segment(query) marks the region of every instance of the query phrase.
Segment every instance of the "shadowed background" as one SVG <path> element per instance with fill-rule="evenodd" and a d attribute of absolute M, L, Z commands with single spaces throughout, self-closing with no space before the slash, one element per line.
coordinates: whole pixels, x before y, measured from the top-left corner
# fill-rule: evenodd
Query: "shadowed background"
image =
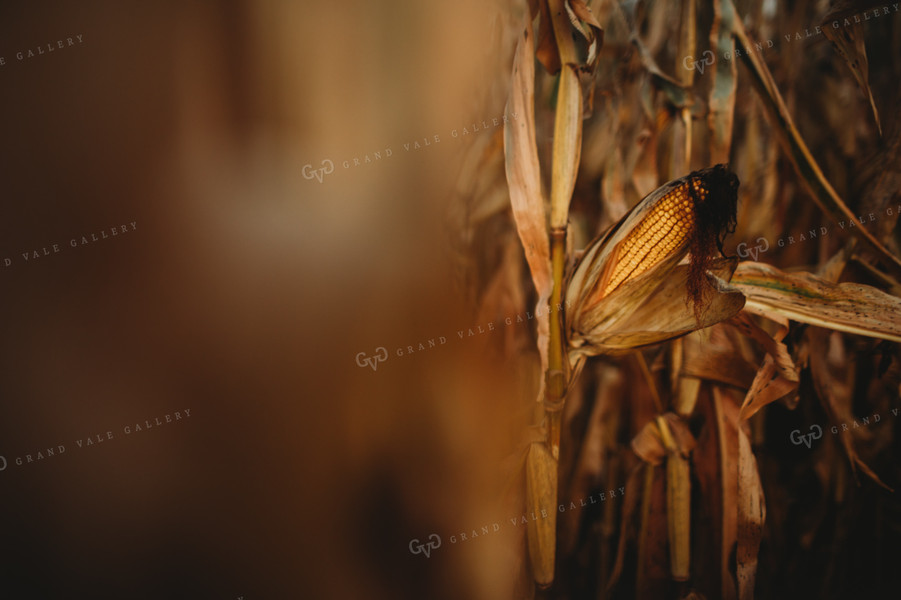
<path fill-rule="evenodd" d="M 502 457 L 511 375 L 494 372 L 484 342 L 473 339 L 402 357 L 395 350 L 473 325 L 473 306 L 455 292 L 442 223 L 460 164 L 474 138 L 451 137 L 452 130 L 503 114 L 512 41 L 500 4 L 469 2 L 435 5 L 409 1 L 386 3 L 196 2 L 4 2 L 0 8 L 0 90 L 0 260 L 2 328 L 0 339 L 0 454 L 9 464 L 0 474 L 0 598 L 295 598 L 498 597 L 511 569 L 501 535 L 456 549 L 448 544 L 429 559 L 409 553 L 409 541 L 506 518 L 494 508 L 501 492 L 496 473 Z M 19 62 L 15 53 L 78 35 L 83 43 Z M 122 428 L 186 409 L 190 418 L 126 436 Z M 391 353 L 376 371 L 356 365 L 357 353 L 372 355 L 379 346 Z M 19 467 L 14 459 L 62 444 L 67 452 Z M 336 166 L 321 182 L 304 176 L 304 164 L 317 169 L 326 158 Z M 108 431 L 115 439 L 80 449 L 74 441 Z M 103 240 L 101 230 L 133 222 L 127 234 Z M 479 135 L 496 141 L 500 127 Z"/>

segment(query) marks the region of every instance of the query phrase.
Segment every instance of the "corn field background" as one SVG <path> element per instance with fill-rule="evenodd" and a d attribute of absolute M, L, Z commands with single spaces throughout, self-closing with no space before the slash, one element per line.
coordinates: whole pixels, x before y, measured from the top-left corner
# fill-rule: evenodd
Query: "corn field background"
<path fill-rule="evenodd" d="M 657 346 L 635 342 L 633 355 L 608 359 L 611 347 L 597 351 L 565 393 L 557 475 L 543 480 L 528 456 L 524 512 L 549 503 L 562 508 L 625 485 L 622 502 L 560 512 L 553 531 L 528 530 L 528 569 L 542 588 L 534 597 L 613 598 L 889 597 L 898 592 L 892 564 L 898 552 L 896 432 L 899 391 L 897 255 L 899 24 L 896 7 L 863 2 L 713 3 L 594 2 L 589 15 L 572 8 L 577 3 L 532 3 L 531 14 L 541 20 L 565 10 L 603 28 L 597 58 L 565 59 L 565 35 L 554 43 L 527 27 L 525 58 L 515 60 L 511 97 L 534 94 L 535 138 L 541 180 L 550 181 L 551 215 L 563 162 L 573 162 L 568 232 L 569 252 L 581 248 L 662 183 L 716 163 L 728 163 L 739 178 L 737 226 L 723 253 L 783 269 L 763 286 L 805 288 L 788 273 L 809 272 L 831 281 L 864 283 L 887 292 L 885 310 L 858 305 L 850 320 L 873 319 L 871 332 L 844 325 L 832 309 L 808 320 L 789 307 L 759 312 L 753 289 L 737 285 L 750 299 L 743 311 L 699 332 Z M 537 300 L 518 249 L 531 239 L 513 188 L 526 186 L 513 167 L 529 162 L 508 135 L 504 149 L 495 144 L 460 180 L 500 178 L 486 157 L 505 152 L 516 221 L 511 223 L 505 194 L 461 194 L 455 203 L 464 281 L 481 311 L 500 316 L 512 288 L 522 290 L 520 311 Z M 582 135 L 567 150 L 560 122 L 567 63 L 580 60 Z M 840 292 L 801 293 L 800 304 L 837 306 Z M 874 242 L 849 235 L 852 223 L 873 234 Z M 526 251 L 533 279 L 541 292 L 535 253 Z M 515 361 L 524 357 L 504 343 L 497 349 Z M 635 334 L 651 326 L 634 320 L 628 323 Z M 593 36 L 571 36 L 589 46 Z M 536 46 L 535 79 L 529 64 Z M 557 483 L 556 495 L 540 488 Z M 528 335 L 519 347 L 535 347 Z M 587 302 L 579 288 L 574 302 Z M 505 257 L 486 265 L 485 256 Z"/>
<path fill-rule="evenodd" d="M 0 339 L 0 598 L 336 598 L 613 599 L 890 598 L 901 590 L 901 445 L 901 10 L 894 2 L 730 0 L 664 1 L 571 0 L 307 3 L 196 0 L 189 2 L 4 3 L 0 8 L 0 248 L 4 334 Z"/>

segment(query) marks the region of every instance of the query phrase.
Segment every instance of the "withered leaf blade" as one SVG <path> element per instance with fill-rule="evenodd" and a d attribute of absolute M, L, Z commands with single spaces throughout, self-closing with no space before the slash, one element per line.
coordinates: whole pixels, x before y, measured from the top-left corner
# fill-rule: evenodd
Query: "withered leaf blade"
<path fill-rule="evenodd" d="M 589 26 L 587 28 L 582 26 L 578 21 L 574 19 L 573 26 L 578 30 L 589 45 L 586 63 L 589 68 L 593 70 L 597 62 L 601 45 L 603 44 L 604 37 L 604 33 L 602 28 L 589 7 L 581 0 L 569 0 L 568 6 L 572 11 L 573 15 Z"/>
<path fill-rule="evenodd" d="M 788 379 L 778 372 L 771 354 L 767 356 L 764 363 L 759 370 L 742 404 L 740 419 L 750 418 L 766 405 L 786 396 L 798 387 L 798 381 Z"/>
<path fill-rule="evenodd" d="M 547 217 L 541 190 L 540 169 L 537 151 L 534 114 L 534 67 L 532 29 L 527 21 L 518 44 L 514 61 L 513 78 L 508 104 L 520 118 L 508 121 L 504 129 L 505 166 L 513 215 L 538 296 L 537 308 L 546 307 L 551 291 L 550 251 L 547 233 Z M 537 341 L 543 372 L 547 366 L 547 341 L 549 333 L 549 311 L 536 309 L 538 337 Z"/>
<path fill-rule="evenodd" d="M 754 322 L 748 313 L 743 312 L 727 322 L 739 331 L 755 341 L 768 353 L 756 375 L 741 407 L 740 419 L 750 418 L 764 406 L 785 396 L 797 388 L 800 380 L 799 369 L 792 359 L 785 344 L 781 341 L 788 332 L 788 326 L 784 324 L 775 335 L 771 336 Z"/>
<path fill-rule="evenodd" d="M 551 21 L 549 4 L 548 0 L 536 0 L 538 4 L 539 20 L 538 42 L 535 56 L 550 74 L 555 74 L 560 71 L 561 65 L 560 55 L 557 45 Z"/>
<path fill-rule="evenodd" d="M 749 439 L 743 428 L 738 427 L 739 443 L 738 511 L 737 552 L 737 575 L 740 600 L 753 600 L 759 549 L 766 513 L 765 501 L 760 477 Z"/>
<path fill-rule="evenodd" d="M 849 387 L 841 384 L 835 380 L 826 359 L 826 354 L 824 350 L 828 342 L 828 332 L 818 328 L 811 328 L 806 335 L 819 351 L 815 350 L 810 354 L 810 368 L 815 389 L 825 411 L 833 423 L 841 423 L 853 418 L 850 408 L 851 404 L 851 391 Z M 878 485 L 887 490 L 893 492 L 892 488 L 885 484 L 877 474 L 861 459 L 856 450 L 850 431 L 843 428 L 839 433 L 839 438 L 850 462 L 851 468 L 856 473 L 858 468 Z"/>
<path fill-rule="evenodd" d="M 745 390 L 750 387 L 757 373 L 757 364 L 742 352 L 737 343 L 738 333 L 733 329 L 717 325 L 709 329 L 709 335 L 704 340 L 698 332 L 679 339 L 684 351 L 684 358 L 678 371 L 680 382 L 704 380 Z"/>
<path fill-rule="evenodd" d="M 573 65 L 567 64 L 561 71 L 554 132 L 551 198 L 551 214 L 550 223 L 552 228 L 565 228 L 568 218 L 570 203 L 577 176 L 581 150 L 582 134 L 582 94 L 578 76 Z"/>
<path fill-rule="evenodd" d="M 787 273 L 769 265 L 753 262 L 741 262 L 733 275 L 731 285 L 740 290 L 747 298 L 746 309 L 754 313 L 775 318 L 781 316 L 797 321 L 836 330 L 894 341 L 901 342 L 901 299 L 867 285 L 852 283 L 835 284 L 805 272 Z"/>

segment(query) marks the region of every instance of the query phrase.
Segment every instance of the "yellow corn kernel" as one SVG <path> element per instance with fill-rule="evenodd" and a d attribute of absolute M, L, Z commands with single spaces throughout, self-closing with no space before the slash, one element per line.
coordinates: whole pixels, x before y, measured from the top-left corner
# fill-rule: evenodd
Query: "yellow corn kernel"
<path fill-rule="evenodd" d="M 688 243 L 695 227 L 695 202 L 689 192 L 689 183 L 686 182 L 670 191 L 653 206 L 644 218 L 625 239 L 617 252 L 616 265 L 603 291 L 605 296 L 624 282 L 645 272 Z M 691 182 L 695 197 L 702 201 L 706 198 L 707 192 L 700 179 L 694 178 Z"/>

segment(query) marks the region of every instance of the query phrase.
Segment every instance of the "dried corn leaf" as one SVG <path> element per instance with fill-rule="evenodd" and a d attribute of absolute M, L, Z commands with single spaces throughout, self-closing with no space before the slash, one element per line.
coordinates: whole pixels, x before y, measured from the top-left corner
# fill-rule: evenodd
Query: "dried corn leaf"
<path fill-rule="evenodd" d="M 781 341 L 788 332 L 787 323 L 772 337 L 757 325 L 745 311 L 728 321 L 733 327 L 758 343 L 768 353 L 758 371 L 741 407 L 740 419 L 750 418 L 764 406 L 785 396 L 797 388 L 800 380 L 799 370 L 789 354 L 787 348 Z"/>
<path fill-rule="evenodd" d="M 812 329 L 807 333 L 814 350 L 810 354 L 810 367 L 815 389 L 830 420 L 834 423 L 842 423 L 847 421 L 850 414 L 851 392 L 849 386 L 837 384 L 826 361 L 827 354 L 824 350 L 827 346 L 827 331 L 820 329 Z M 887 490 L 892 491 L 879 477 L 859 456 L 854 446 L 851 431 L 844 428 L 839 433 L 840 439 L 850 462 L 852 469 L 856 473 L 858 468 L 877 484 Z"/>
<path fill-rule="evenodd" d="M 538 41 L 535 55 L 549 73 L 553 75 L 559 72 L 561 67 L 560 55 L 557 46 L 550 15 L 550 9 L 548 0 L 537 0 L 538 14 L 540 14 L 539 23 Z M 534 7 L 531 11 L 533 18 L 535 14 Z"/>
<path fill-rule="evenodd" d="M 595 66 L 596 66 L 603 40 L 604 32 L 591 10 L 582 0 L 569 0 L 567 6 L 573 26 L 581 34 L 588 46 L 585 63 L 592 72 Z M 579 19 L 589 26 L 587 27 L 580 25 Z"/>
<path fill-rule="evenodd" d="M 663 443 L 666 449 L 666 479 L 668 539 L 670 552 L 670 570 L 672 578 L 677 581 L 688 581 L 690 566 L 690 540 L 691 488 L 688 456 L 696 443 L 684 422 L 671 412 L 663 416 L 658 416 L 656 422 Z"/>
<path fill-rule="evenodd" d="M 505 166 L 513 215 L 538 296 L 536 310 L 538 346 L 543 373 L 547 366 L 547 343 L 549 332 L 549 316 L 546 308 L 552 285 L 551 280 L 550 253 L 547 232 L 547 218 L 541 189 L 540 168 L 537 152 L 534 112 L 534 65 L 532 32 L 531 25 L 526 23 L 515 54 L 512 83 L 509 101 L 510 110 L 521 116 L 507 122 L 504 129 Z"/>
<path fill-rule="evenodd" d="M 637 48 L 639 56 L 645 69 L 650 73 L 656 86 L 663 91 L 670 104 L 675 107 L 681 108 L 689 105 L 689 94 L 679 81 L 668 75 L 662 71 L 647 48 L 637 36 L 633 36 L 632 41 L 633 45 Z"/>
<path fill-rule="evenodd" d="M 566 227 L 571 199 L 576 180 L 581 150 L 582 126 L 582 92 L 575 66 L 567 63 L 561 71 L 554 132 L 551 199 L 551 227 L 561 229 Z"/>
<path fill-rule="evenodd" d="M 735 18 L 733 24 L 733 32 L 743 51 L 741 57 L 751 74 L 751 79 L 773 123 L 779 139 L 793 163 L 802 181 L 820 208 L 838 222 L 852 222 L 855 216 L 834 189 L 813 157 L 796 127 L 783 99 L 767 66 L 758 53 L 747 50 L 753 47 L 740 18 Z M 865 227 L 856 227 L 848 230 L 863 243 L 882 258 L 895 275 L 901 274 L 901 261 L 888 250 Z"/>
<path fill-rule="evenodd" d="M 677 340 L 683 348 L 684 355 L 681 366 L 675 370 L 679 374 L 680 382 L 705 380 L 745 390 L 750 388 L 758 370 L 756 362 L 752 362 L 742 351 L 738 340 L 734 339 L 738 334 L 732 329 L 717 324 L 709 329 L 710 334 L 703 337 L 700 332 L 691 334 Z M 683 414 L 689 414 L 679 410 Z"/>
<path fill-rule="evenodd" d="M 778 370 L 771 355 L 767 355 L 752 384 L 742 404 L 740 418 L 745 419 L 750 418 L 763 407 L 786 396 L 798 387 L 798 381 L 785 378 Z"/>
<path fill-rule="evenodd" d="M 851 283 L 834 284 L 808 273 L 786 273 L 763 263 L 741 262 L 733 275 L 731 285 L 740 290 L 747 297 L 746 310 L 758 314 L 775 318 L 781 316 L 797 321 L 851 333 L 895 341 L 901 341 L 901 299 L 866 285 Z"/>
<path fill-rule="evenodd" d="M 739 447 L 738 508 L 737 553 L 737 573 L 739 596 L 740 600 L 753 600 L 759 548 L 766 514 L 764 495 L 755 457 L 752 451 L 750 441 L 743 428 L 738 427 Z"/>
<path fill-rule="evenodd" d="M 592 72 L 597 62 L 603 38 L 603 30 L 588 6 L 581 0 L 530 0 L 530 13 L 532 18 L 540 14 L 538 41 L 536 56 L 550 74 L 556 74 L 564 64 L 586 64 Z M 565 49 L 561 49 L 559 38 L 554 32 L 556 20 L 579 33 L 585 45 L 585 57 L 578 60 L 568 57 Z"/>
<path fill-rule="evenodd" d="M 741 313 L 728 321 L 728 323 L 750 338 L 757 342 L 774 360 L 781 375 L 787 379 L 796 383 L 800 380 L 797 368 L 788 352 L 787 348 L 781 341 L 789 331 L 787 326 L 781 328 L 773 337 L 757 325 L 747 313 Z"/>

